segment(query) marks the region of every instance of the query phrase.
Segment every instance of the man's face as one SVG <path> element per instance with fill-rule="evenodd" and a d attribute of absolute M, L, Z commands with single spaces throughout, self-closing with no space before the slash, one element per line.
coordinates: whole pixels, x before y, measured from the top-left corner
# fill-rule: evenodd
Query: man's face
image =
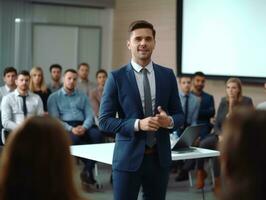
<path fill-rule="evenodd" d="M 195 76 L 193 80 L 193 84 L 194 88 L 198 91 L 202 91 L 204 89 L 205 85 L 205 77 L 201 76 Z"/>
<path fill-rule="evenodd" d="M 60 81 L 61 77 L 61 70 L 58 68 L 52 68 L 51 72 L 51 76 L 52 80 L 56 82 Z"/>
<path fill-rule="evenodd" d="M 97 82 L 99 86 L 104 86 L 104 85 L 106 81 L 107 77 L 105 73 L 99 73 L 97 76 Z"/>
<path fill-rule="evenodd" d="M 30 77 L 26 75 L 26 76 L 21 74 L 19 75 L 18 76 L 16 80 L 16 83 L 17 87 L 19 90 L 24 92 L 28 91 L 29 87 L 29 85 Z"/>
<path fill-rule="evenodd" d="M 77 74 L 72 72 L 67 72 L 64 76 L 64 86 L 65 90 L 72 91 L 75 89 L 77 81 Z"/>
<path fill-rule="evenodd" d="M 190 92 L 191 88 L 191 78 L 189 77 L 184 77 L 180 78 L 180 89 L 181 89 L 183 93 L 188 94 Z"/>
<path fill-rule="evenodd" d="M 9 87 L 11 87 L 15 86 L 15 81 L 17 77 L 16 73 L 14 72 L 9 72 L 5 74 L 4 79 L 5 84 Z"/>
<path fill-rule="evenodd" d="M 85 80 L 89 79 L 88 78 L 89 73 L 89 69 L 88 66 L 84 65 L 81 65 L 78 71 L 78 75 L 80 79 Z"/>
<path fill-rule="evenodd" d="M 133 60 L 137 63 L 148 62 L 151 58 L 152 53 L 155 47 L 155 38 L 153 37 L 152 30 L 147 28 L 142 28 L 140 29 L 136 29 L 133 31 L 132 31 L 129 39 L 127 42 L 127 46 L 128 48 L 131 52 Z"/>

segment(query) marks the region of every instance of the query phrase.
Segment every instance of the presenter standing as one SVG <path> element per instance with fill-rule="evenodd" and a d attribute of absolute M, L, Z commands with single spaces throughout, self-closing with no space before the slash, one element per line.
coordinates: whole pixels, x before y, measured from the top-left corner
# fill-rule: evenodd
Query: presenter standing
<path fill-rule="evenodd" d="M 113 178 L 114 200 L 137 200 L 140 187 L 142 187 L 143 200 L 163 200 L 165 199 L 171 161 L 171 153 L 169 135 L 170 131 L 183 125 L 184 117 L 179 97 L 176 79 L 172 70 L 158 65 L 152 62 L 151 56 L 155 46 L 155 31 L 152 24 L 143 20 L 132 22 L 129 28 L 129 38 L 127 42 L 127 46 L 131 53 L 132 57 L 130 63 L 111 73 L 106 83 L 101 102 L 99 121 L 100 127 L 103 131 L 116 133 L 116 141 L 113 158 Z M 115 116 L 118 112 L 118 117 Z"/>

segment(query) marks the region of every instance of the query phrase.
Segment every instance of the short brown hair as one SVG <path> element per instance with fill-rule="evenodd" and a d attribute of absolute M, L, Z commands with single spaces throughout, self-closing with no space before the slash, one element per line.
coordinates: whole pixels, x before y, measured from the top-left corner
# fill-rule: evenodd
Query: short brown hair
<path fill-rule="evenodd" d="M 3 72 L 3 74 L 4 78 L 6 74 L 12 72 L 14 72 L 17 76 L 17 71 L 14 67 L 10 66 L 8 67 L 6 67 Z"/>
<path fill-rule="evenodd" d="M 89 66 L 90 67 L 88 63 L 84 62 L 83 62 L 79 64 L 77 68 L 77 70 L 79 70 L 81 66 L 86 66 L 89 70 Z"/>
<path fill-rule="evenodd" d="M 107 70 L 102 69 L 99 69 L 96 73 L 96 77 L 97 79 L 98 75 L 102 73 L 103 75 L 104 73 L 107 78 L 108 76 L 108 75 L 106 71 Z"/>
<path fill-rule="evenodd" d="M 129 33 L 130 33 L 135 30 L 138 29 L 146 28 L 152 30 L 153 37 L 155 38 L 156 32 L 152 24 L 144 20 L 139 20 L 132 22 L 129 26 L 129 30 L 128 28 Z"/>
<path fill-rule="evenodd" d="M 77 71 L 74 69 L 73 69 L 69 68 L 71 69 L 67 69 L 64 71 L 64 75 L 69 72 L 76 74 L 77 74 Z"/>

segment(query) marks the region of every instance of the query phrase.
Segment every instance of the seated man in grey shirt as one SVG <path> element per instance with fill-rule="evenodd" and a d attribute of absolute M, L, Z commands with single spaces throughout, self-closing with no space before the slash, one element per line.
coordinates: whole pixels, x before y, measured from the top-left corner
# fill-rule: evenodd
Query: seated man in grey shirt
<path fill-rule="evenodd" d="M 47 86 L 50 90 L 52 93 L 56 91 L 62 87 L 61 76 L 62 69 L 61 65 L 57 64 L 52 64 L 50 67 L 51 81 Z"/>
<path fill-rule="evenodd" d="M 17 88 L 12 92 L 4 96 L 1 103 L 1 110 L 2 124 L 5 130 L 10 131 L 16 128 L 26 117 L 31 116 L 42 115 L 44 111 L 43 110 L 43 104 L 41 98 L 37 95 L 29 91 L 29 84 L 30 76 L 28 71 L 22 71 L 18 73 L 18 75 L 16 81 Z"/>
<path fill-rule="evenodd" d="M 89 97 L 90 93 L 93 89 L 97 87 L 97 85 L 93 82 L 89 80 L 89 67 L 90 67 L 88 63 L 80 63 L 78 66 L 77 70 L 78 76 L 77 89 L 83 92 Z"/>

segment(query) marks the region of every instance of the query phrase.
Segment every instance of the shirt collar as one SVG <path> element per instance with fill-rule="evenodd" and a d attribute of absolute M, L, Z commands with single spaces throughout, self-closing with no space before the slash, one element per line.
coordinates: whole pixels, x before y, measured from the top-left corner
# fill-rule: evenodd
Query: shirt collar
<path fill-rule="evenodd" d="M 80 79 L 79 77 L 78 82 L 79 83 L 83 83 L 88 84 L 89 82 L 88 78 L 87 80 Z"/>
<path fill-rule="evenodd" d="M 185 94 L 184 94 L 180 89 L 180 95 L 181 97 L 190 96 L 190 91 L 187 95 Z"/>
<path fill-rule="evenodd" d="M 143 67 L 133 61 L 133 58 L 131 61 L 131 64 L 133 68 L 136 72 L 140 72 L 141 71 Z M 153 70 L 153 65 L 151 60 L 150 63 L 144 67 L 149 71 L 147 72 L 151 73 Z"/>
<path fill-rule="evenodd" d="M 62 93 L 66 96 L 69 96 L 65 89 L 64 88 L 63 86 L 61 89 Z M 71 96 L 76 94 L 76 89 L 73 89 L 75 90 L 71 93 L 70 97 Z"/>
<path fill-rule="evenodd" d="M 11 92 L 12 91 L 5 83 L 5 88 L 7 92 Z"/>
<path fill-rule="evenodd" d="M 19 93 L 18 89 L 15 89 L 14 92 L 16 96 L 21 96 Z M 29 90 L 26 95 L 24 96 L 28 96 L 29 94 Z"/>

